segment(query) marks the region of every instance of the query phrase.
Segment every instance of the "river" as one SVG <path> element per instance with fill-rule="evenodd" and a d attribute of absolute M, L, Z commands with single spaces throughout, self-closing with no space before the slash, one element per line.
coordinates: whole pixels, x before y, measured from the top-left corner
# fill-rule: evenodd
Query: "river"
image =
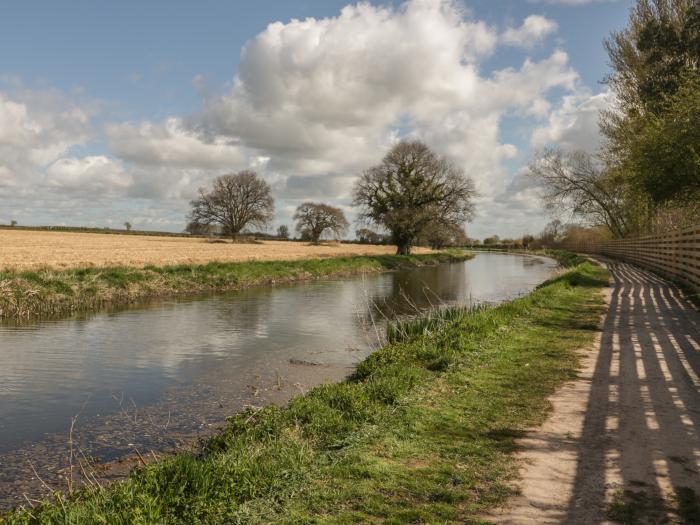
<path fill-rule="evenodd" d="M 152 455 L 164 450 L 180 449 L 223 425 L 226 416 L 245 407 L 282 402 L 323 382 L 340 380 L 352 371 L 355 364 L 381 345 L 387 319 L 439 305 L 501 302 L 528 292 L 552 275 L 557 264 L 547 258 L 479 252 L 474 259 L 465 262 L 337 280 L 328 280 L 246 290 L 220 295 L 153 302 L 136 307 L 54 320 L 0 324 L 0 508 L 23 503 L 23 493 L 38 495 L 43 490 L 34 470 L 51 487 L 65 487 L 72 438 L 75 456 L 108 462 L 139 453 Z"/>

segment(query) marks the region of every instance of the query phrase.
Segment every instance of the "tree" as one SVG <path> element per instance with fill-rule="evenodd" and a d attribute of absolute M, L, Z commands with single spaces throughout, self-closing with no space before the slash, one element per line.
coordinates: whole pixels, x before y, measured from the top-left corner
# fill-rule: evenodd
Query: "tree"
<path fill-rule="evenodd" d="M 328 231 L 332 232 L 337 239 L 345 233 L 349 225 L 341 209 L 324 204 L 319 203 L 305 202 L 298 207 L 294 216 L 294 220 L 297 221 L 296 230 L 302 234 L 302 238 L 306 235 L 314 244 L 318 244 L 322 235 Z"/>
<path fill-rule="evenodd" d="M 397 248 L 397 254 L 404 255 L 409 254 L 418 237 L 431 222 L 444 224 L 463 224 L 472 218 L 474 209 L 473 202 L 476 193 L 473 182 L 455 165 L 444 158 L 439 157 L 421 142 L 401 141 L 390 150 L 378 165 L 371 167 L 362 174 L 354 189 L 354 204 L 361 208 L 360 219 L 388 230 Z"/>
<path fill-rule="evenodd" d="M 17 225 L 17 221 L 15 220 L 11 220 L 10 225 L 11 227 L 15 227 Z"/>
<path fill-rule="evenodd" d="M 235 240 L 243 229 L 248 226 L 265 227 L 274 216 L 274 204 L 269 184 L 260 178 L 255 172 L 246 170 L 239 173 L 217 177 L 214 181 L 212 191 L 208 192 L 202 187 L 199 191 L 199 197 L 191 201 L 192 210 L 189 217 L 192 222 L 200 224 L 219 224 L 225 233 Z"/>
<path fill-rule="evenodd" d="M 484 239 L 482 244 L 486 246 L 491 245 L 495 245 L 500 243 L 500 239 L 498 235 L 494 235 L 492 236 Z"/>
<path fill-rule="evenodd" d="M 688 78 L 663 106 L 664 111 L 658 114 L 649 114 L 647 118 L 643 119 L 634 134 L 627 135 L 628 140 L 622 141 L 626 154 L 621 163 L 630 174 L 631 179 L 657 204 L 664 203 L 675 200 L 697 200 L 700 189 L 700 76 L 696 78 Z"/>
<path fill-rule="evenodd" d="M 128 222 L 124 222 L 124 226 L 127 231 L 131 231 L 132 227 L 131 223 L 127 221 Z"/>
<path fill-rule="evenodd" d="M 626 201 L 625 184 L 616 180 L 589 155 L 581 151 L 566 153 L 552 148 L 538 154 L 535 160 L 530 165 L 528 174 L 541 184 L 543 200 L 546 208 L 559 214 L 569 213 L 594 225 L 606 225 L 615 237 L 622 237 L 631 231 L 629 216 L 633 210 Z"/>
<path fill-rule="evenodd" d="M 432 249 L 437 250 L 449 246 L 463 246 L 467 244 L 467 237 L 463 227 L 456 224 L 450 224 L 446 225 L 438 222 L 428 224 L 420 236 L 425 238 L 425 241 Z"/>
<path fill-rule="evenodd" d="M 700 4 L 695 0 L 639 0 L 631 10 L 628 25 L 621 31 L 612 33 L 604 43 L 613 70 L 606 81 L 618 99 L 623 116 L 634 112 L 644 114 L 661 112 L 666 97 L 675 93 L 682 82 L 682 77 L 689 72 L 697 72 L 700 68 Z"/>
<path fill-rule="evenodd" d="M 356 236 L 360 243 L 365 244 L 380 244 L 383 240 L 382 236 L 374 231 L 368 228 L 361 228 L 356 231 Z"/>
<path fill-rule="evenodd" d="M 281 239 L 288 239 L 289 237 L 289 230 L 288 226 L 284 225 L 280 225 L 277 231 L 277 236 Z"/>
<path fill-rule="evenodd" d="M 676 220 L 676 226 L 697 220 L 697 198 L 700 191 L 700 171 L 698 162 L 700 75 L 700 4 L 695 0 L 638 0 L 631 11 L 627 27 L 611 35 L 605 42 L 612 70 L 606 81 L 615 96 L 615 108 L 605 113 L 601 123 L 601 130 L 607 139 L 603 149 L 603 156 L 609 172 L 615 174 L 618 184 L 626 187 L 628 207 L 638 209 L 636 220 L 639 232 L 652 230 Z"/>
<path fill-rule="evenodd" d="M 221 233 L 221 226 L 214 224 L 204 224 L 198 223 L 194 221 L 190 221 L 187 225 L 185 229 L 186 232 L 192 235 L 205 236 L 210 236 L 217 235 Z"/>
<path fill-rule="evenodd" d="M 547 224 L 544 228 L 542 234 L 541 233 L 542 238 L 551 242 L 560 242 L 564 237 L 566 233 L 567 229 L 565 225 L 558 219 L 555 219 Z"/>
<path fill-rule="evenodd" d="M 522 244 L 525 249 L 529 249 L 530 246 L 535 242 L 535 238 L 532 234 L 527 234 L 522 237 Z"/>

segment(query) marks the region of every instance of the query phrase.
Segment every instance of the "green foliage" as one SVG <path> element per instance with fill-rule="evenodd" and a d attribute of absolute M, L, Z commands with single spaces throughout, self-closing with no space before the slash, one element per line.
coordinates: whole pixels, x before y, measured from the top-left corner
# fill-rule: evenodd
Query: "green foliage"
<path fill-rule="evenodd" d="M 390 231 L 392 242 L 397 244 L 397 254 L 408 254 L 418 238 L 430 224 L 449 225 L 462 225 L 473 217 L 475 188 L 472 180 L 466 176 L 463 170 L 444 158 L 438 156 L 427 146 L 420 142 L 401 141 L 392 147 L 379 164 L 370 168 L 363 173 L 355 185 L 353 203 L 361 208 L 360 219 Z"/>
<path fill-rule="evenodd" d="M 544 420 L 548 409 L 547 398 L 562 381 L 571 378 L 578 364 L 575 350 L 593 339 L 601 309 L 598 291 L 607 281 L 607 272 L 586 262 L 531 295 L 492 309 L 475 311 L 463 309 L 434 315 L 442 321 L 430 330 L 413 330 L 418 335 L 383 347 L 360 364 L 355 375 L 345 382 L 320 386 L 293 400 L 286 408 L 250 409 L 231 418 L 226 429 L 207 443 L 200 454 L 180 454 L 134 472 L 127 481 L 104 488 L 86 488 L 71 496 L 0 518 L 7 525 L 85 523 L 125 524 L 256 523 L 452 523 L 479 522 L 479 516 L 512 493 L 509 482 L 518 473 L 510 455 L 521 429 Z M 440 358 L 445 366 L 434 366 Z"/>
<path fill-rule="evenodd" d="M 604 155 L 611 178 L 618 187 L 625 189 L 624 205 L 637 219 L 629 230 L 642 232 L 669 225 L 682 226 L 700 219 L 700 211 L 695 204 L 700 188 L 700 61 L 700 4 L 694 0 L 638 0 L 631 12 L 628 27 L 607 39 L 606 45 L 613 70 L 608 82 L 614 92 L 619 109 L 606 114 L 601 128 L 607 138 Z"/>
<path fill-rule="evenodd" d="M 650 114 L 643 118 L 633 139 L 629 141 L 625 164 L 638 184 L 657 202 L 661 202 L 682 197 L 695 199 L 700 191 L 700 75 L 686 78 L 676 92 L 666 100 L 658 114 Z"/>

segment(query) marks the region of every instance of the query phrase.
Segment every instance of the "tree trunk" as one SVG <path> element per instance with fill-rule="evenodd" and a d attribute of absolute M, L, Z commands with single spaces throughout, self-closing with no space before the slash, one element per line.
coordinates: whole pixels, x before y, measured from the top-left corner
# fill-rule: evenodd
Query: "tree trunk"
<path fill-rule="evenodd" d="M 401 243 L 397 243 L 397 250 L 396 254 L 399 255 L 410 255 L 410 251 L 411 247 L 409 243 L 405 242 L 399 242 Z"/>

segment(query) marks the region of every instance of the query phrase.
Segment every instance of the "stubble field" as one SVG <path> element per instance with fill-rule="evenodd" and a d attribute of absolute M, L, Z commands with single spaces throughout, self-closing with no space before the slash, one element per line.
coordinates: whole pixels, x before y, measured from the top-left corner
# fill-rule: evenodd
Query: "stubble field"
<path fill-rule="evenodd" d="M 143 267 L 149 265 L 159 266 L 183 264 L 203 264 L 214 261 L 221 262 L 290 260 L 366 255 L 382 255 L 394 253 L 395 248 L 391 246 L 382 246 L 347 244 L 332 244 L 313 246 L 306 243 L 281 241 L 266 241 L 254 244 L 239 244 L 216 242 L 201 238 L 165 237 L 133 235 L 112 235 L 93 233 L 0 230 L 0 269 L 17 270 L 29 270 L 49 267 L 57 269 L 122 266 Z M 417 254 L 429 252 L 425 249 L 416 249 Z"/>

